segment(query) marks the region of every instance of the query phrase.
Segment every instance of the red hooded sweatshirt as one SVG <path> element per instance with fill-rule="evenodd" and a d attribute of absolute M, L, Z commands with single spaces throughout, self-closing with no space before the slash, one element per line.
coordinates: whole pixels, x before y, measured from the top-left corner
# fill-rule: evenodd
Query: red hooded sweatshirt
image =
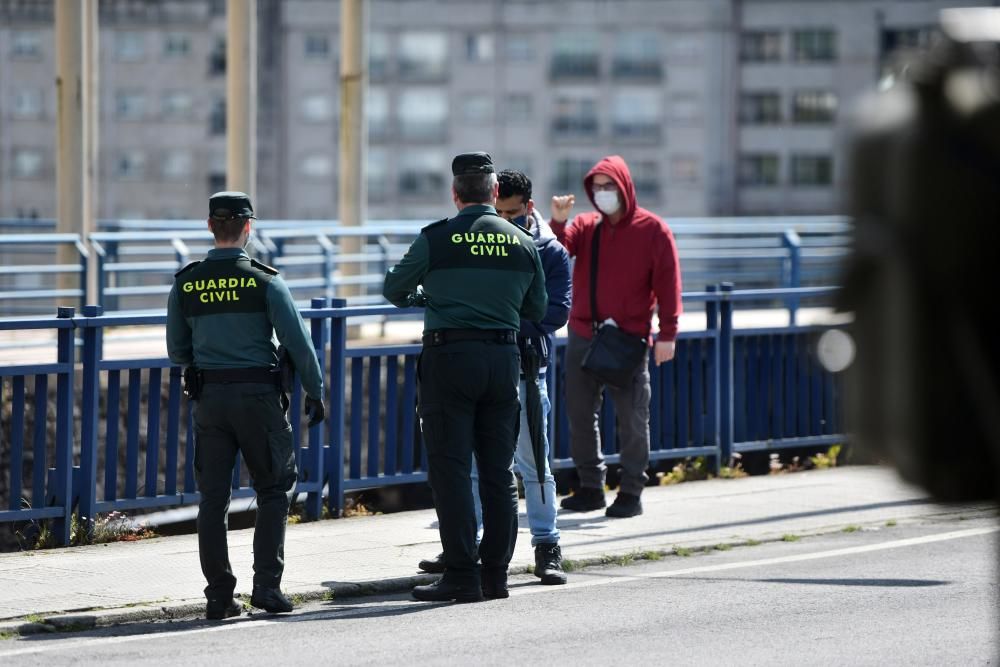
<path fill-rule="evenodd" d="M 598 211 L 578 214 L 572 223 L 552 221 L 550 226 L 571 256 L 576 258 L 572 276 L 573 295 L 569 326 L 573 332 L 588 339 L 593 336 L 592 322 L 613 318 L 622 330 L 640 336 L 649 336 L 654 307 L 658 304 L 660 328 L 658 341 L 673 341 L 677 334 L 678 318 L 681 313 L 681 277 L 675 240 L 667 224 L 655 215 L 637 205 L 634 185 L 626 163 L 620 156 L 614 155 L 600 160 L 585 177 L 584 184 L 588 197 L 594 202 L 592 183 L 595 174 L 603 174 L 614 180 L 621 196 L 623 216 L 616 224 L 611 224 L 607 217 Z M 600 222 L 600 242 L 596 314 L 591 313 L 590 288 L 591 261 L 594 234 Z"/>

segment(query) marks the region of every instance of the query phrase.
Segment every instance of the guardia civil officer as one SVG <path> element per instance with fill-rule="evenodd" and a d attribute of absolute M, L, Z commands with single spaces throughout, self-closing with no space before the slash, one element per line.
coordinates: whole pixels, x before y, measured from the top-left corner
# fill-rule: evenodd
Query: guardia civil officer
<path fill-rule="evenodd" d="M 522 318 L 538 322 L 545 316 L 547 301 L 542 267 L 532 238 L 520 228 L 498 216 L 494 207 L 499 185 L 489 154 L 480 152 L 461 154 L 454 159 L 452 196 L 460 214 L 425 227 L 400 262 L 386 273 L 383 295 L 396 306 L 425 305 L 423 349 L 418 366 L 419 389 L 418 407 L 446 568 L 439 582 L 413 589 L 416 600 L 473 602 L 488 597 L 507 597 L 507 567 L 512 555 L 517 531 L 517 493 L 512 468 L 519 417 L 518 385 L 521 359 L 515 342 Z M 479 470 L 484 532 L 478 550 L 470 474 L 473 455 Z"/>
<path fill-rule="evenodd" d="M 249 258 L 244 250 L 251 232 L 251 220 L 255 218 L 249 197 L 242 192 L 220 192 L 211 196 L 208 226 L 216 240 L 204 261 L 193 262 L 177 273 L 169 297 L 166 335 L 169 358 L 174 364 L 185 365 L 186 392 L 193 399 L 196 440 L 194 468 L 201 497 L 197 522 L 201 568 L 208 583 L 206 615 L 210 620 L 239 615 L 241 607 L 233 598 L 236 581 L 228 557 L 227 534 L 232 475 L 237 452 L 241 452 L 252 477 L 258 505 L 253 547 L 254 573 L 251 604 L 272 613 L 292 611 L 293 606 L 279 589 L 284 566 L 283 547 L 290 492 L 297 478 L 291 426 L 286 418 L 287 398 L 281 391 L 275 333 L 301 375 L 310 427 L 324 420 L 322 375 L 308 332 L 288 290 L 277 270 Z"/>

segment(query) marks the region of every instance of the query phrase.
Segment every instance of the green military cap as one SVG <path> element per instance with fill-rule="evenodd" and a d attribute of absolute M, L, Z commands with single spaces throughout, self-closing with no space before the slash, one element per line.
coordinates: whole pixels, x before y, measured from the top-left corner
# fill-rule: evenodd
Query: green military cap
<path fill-rule="evenodd" d="M 470 152 L 457 155 L 453 160 L 452 165 L 453 176 L 495 173 L 491 156 L 485 152 Z"/>
<path fill-rule="evenodd" d="M 256 218 L 250 200 L 247 194 L 237 191 L 222 191 L 210 196 L 210 217 L 217 220 L 224 220 L 236 217 L 243 218 Z"/>

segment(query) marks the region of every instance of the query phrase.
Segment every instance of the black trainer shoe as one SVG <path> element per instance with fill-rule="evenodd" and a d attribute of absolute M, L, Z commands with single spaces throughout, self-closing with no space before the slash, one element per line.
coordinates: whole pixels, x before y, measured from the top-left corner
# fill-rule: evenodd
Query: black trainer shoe
<path fill-rule="evenodd" d="M 576 491 L 571 496 L 564 498 L 561 502 L 561 507 L 566 510 L 585 512 L 600 509 L 606 507 L 606 502 L 603 489 L 598 489 L 586 487 L 582 487 Z"/>
<path fill-rule="evenodd" d="M 475 580 L 461 583 L 454 583 L 443 579 L 428 585 L 414 587 L 412 595 L 415 600 L 438 602 L 444 601 L 467 602 L 479 602 L 484 600 L 483 593 L 480 582 Z"/>
<path fill-rule="evenodd" d="M 446 566 L 444 558 L 444 553 L 442 552 L 432 559 L 423 559 L 418 564 L 418 568 L 424 572 L 433 573 L 444 573 Z"/>
<path fill-rule="evenodd" d="M 268 588 L 261 586 L 254 586 L 251 597 L 251 606 L 262 609 L 270 613 L 287 613 L 293 610 L 293 605 L 281 592 L 279 588 Z"/>
<path fill-rule="evenodd" d="M 507 579 L 508 575 L 506 568 L 483 568 L 481 571 L 481 585 L 483 596 L 488 599 L 500 599 L 509 597 L 509 592 Z"/>
<path fill-rule="evenodd" d="M 556 543 L 551 544 L 540 544 L 535 546 L 535 563 L 534 574 L 541 579 L 542 585 L 559 585 L 567 583 L 567 578 L 562 568 L 561 547 Z"/>
<path fill-rule="evenodd" d="M 218 599 L 208 599 L 206 606 L 206 618 L 210 620 L 220 620 L 241 615 L 242 611 L 242 605 L 230 596 L 228 598 Z"/>
<path fill-rule="evenodd" d="M 606 516 L 616 518 L 627 518 L 641 515 L 643 512 L 641 501 L 639 496 L 627 493 L 619 492 L 614 502 L 606 511 Z"/>

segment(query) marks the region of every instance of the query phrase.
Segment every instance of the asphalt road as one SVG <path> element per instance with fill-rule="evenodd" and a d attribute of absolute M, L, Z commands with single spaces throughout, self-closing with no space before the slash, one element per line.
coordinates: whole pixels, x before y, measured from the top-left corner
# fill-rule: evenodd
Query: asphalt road
<path fill-rule="evenodd" d="M 256 614 L 220 623 L 188 622 L 147 624 L 72 634 L 37 636 L 0 641 L 0 665 L 122 664 L 245 665 L 355 664 L 604 665 L 639 664 L 682 665 L 995 665 L 998 661 L 998 525 L 995 518 L 926 522 L 826 535 L 628 565 L 594 568 L 572 573 L 569 586 L 542 587 L 531 577 L 516 577 L 511 599 L 465 605 L 418 603 L 401 596 L 335 601 L 307 605 L 282 618 Z"/>

